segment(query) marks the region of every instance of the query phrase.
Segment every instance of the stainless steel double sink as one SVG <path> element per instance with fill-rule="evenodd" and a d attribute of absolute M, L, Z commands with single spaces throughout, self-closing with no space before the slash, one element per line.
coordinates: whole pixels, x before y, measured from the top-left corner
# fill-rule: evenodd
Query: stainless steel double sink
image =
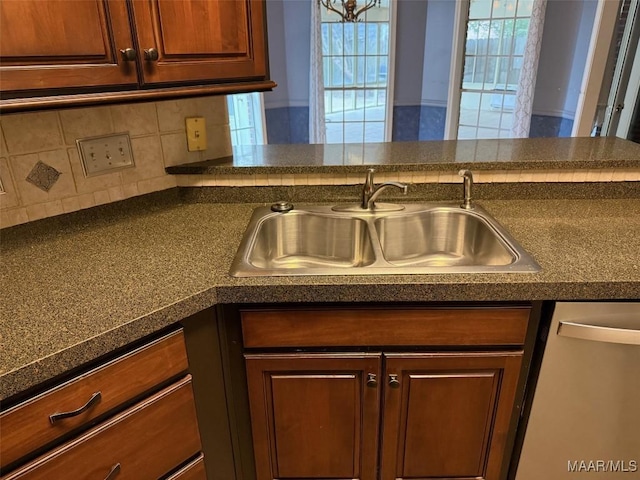
<path fill-rule="evenodd" d="M 329 206 L 313 206 L 282 212 L 274 212 L 268 206 L 255 209 L 231 268 L 231 275 L 238 277 L 307 275 L 332 275 L 470 273 L 515 273 L 538 272 L 540 268 L 533 258 L 479 205 L 468 211 L 455 204 L 403 204 L 390 209 L 381 208 L 372 210 L 336 209 Z"/>

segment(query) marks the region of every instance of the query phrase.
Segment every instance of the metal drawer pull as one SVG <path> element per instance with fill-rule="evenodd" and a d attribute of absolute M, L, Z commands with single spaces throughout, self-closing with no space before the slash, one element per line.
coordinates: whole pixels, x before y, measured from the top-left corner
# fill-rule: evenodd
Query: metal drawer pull
<path fill-rule="evenodd" d="M 111 469 L 109 473 L 105 478 L 104 480 L 111 480 L 113 479 L 120 473 L 121 467 L 120 463 L 116 463 Z"/>
<path fill-rule="evenodd" d="M 400 383 L 398 379 L 398 375 L 396 374 L 389 374 L 389 386 L 392 388 L 398 388 L 400 385 Z"/>
<path fill-rule="evenodd" d="M 92 395 L 85 405 L 75 410 L 69 412 L 55 413 L 49 416 L 51 424 L 54 424 L 55 422 L 63 419 L 77 416 L 84 412 L 96 404 L 101 400 L 101 392 L 98 391 Z"/>
<path fill-rule="evenodd" d="M 377 375 L 372 373 L 368 373 L 367 375 L 367 379 L 366 384 L 368 387 L 376 387 L 378 383 L 377 379 Z"/>
<path fill-rule="evenodd" d="M 640 330 L 606 327 L 569 322 L 560 322 L 557 334 L 561 336 L 610 343 L 640 345 Z"/>

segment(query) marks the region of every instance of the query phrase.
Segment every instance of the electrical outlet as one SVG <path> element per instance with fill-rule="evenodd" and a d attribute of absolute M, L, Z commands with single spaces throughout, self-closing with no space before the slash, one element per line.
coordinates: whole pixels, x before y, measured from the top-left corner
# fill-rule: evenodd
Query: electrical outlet
<path fill-rule="evenodd" d="M 188 151 L 201 151 L 207 149 L 207 145 L 206 126 L 204 117 L 191 117 L 185 119 L 187 136 Z"/>
<path fill-rule="evenodd" d="M 119 133 L 111 135 L 81 139 L 76 140 L 80 154 L 85 176 L 89 177 L 119 170 L 126 168 L 130 168 L 135 166 L 130 141 L 129 133 Z"/>

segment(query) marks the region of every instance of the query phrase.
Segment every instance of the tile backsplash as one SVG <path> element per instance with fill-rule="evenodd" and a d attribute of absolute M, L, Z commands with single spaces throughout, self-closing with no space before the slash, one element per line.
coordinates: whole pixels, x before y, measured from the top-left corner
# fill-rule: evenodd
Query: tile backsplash
<path fill-rule="evenodd" d="M 0 227 L 6 227 L 169 188 L 176 186 L 176 177 L 165 174 L 164 167 L 232 155 L 226 100 L 225 96 L 216 96 L 176 100 L 3 115 L 0 119 L 0 177 L 5 193 L 0 193 Z M 77 139 L 123 132 L 129 132 L 136 167 L 92 177 L 85 177 L 76 143 Z M 193 116 L 206 117 L 208 150 L 188 153 L 184 118 Z M 60 174 L 54 179 L 52 174 L 54 170 Z"/>

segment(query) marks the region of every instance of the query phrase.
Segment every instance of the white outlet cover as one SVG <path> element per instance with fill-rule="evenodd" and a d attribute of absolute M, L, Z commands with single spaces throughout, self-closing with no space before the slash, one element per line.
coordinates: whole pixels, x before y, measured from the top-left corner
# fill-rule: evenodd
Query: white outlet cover
<path fill-rule="evenodd" d="M 109 173 L 128 168 L 135 167 L 129 134 L 127 133 L 118 133 L 104 136 L 86 138 L 76 140 L 82 163 L 85 176 L 88 177 Z"/>

